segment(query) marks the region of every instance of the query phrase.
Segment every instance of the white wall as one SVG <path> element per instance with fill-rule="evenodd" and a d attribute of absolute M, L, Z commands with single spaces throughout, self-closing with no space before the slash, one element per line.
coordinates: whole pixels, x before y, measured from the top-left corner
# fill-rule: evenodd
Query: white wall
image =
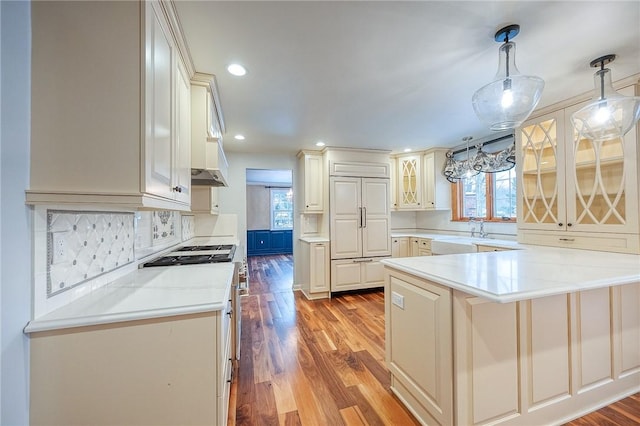
<path fill-rule="evenodd" d="M 30 118 L 31 36 L 30 3 L 26 1 L 0 1 L 0 63 L 1 67 L 0 90 L 0 242 L 0 343 L 1 347 L 0 370 L 0 425 L 27 425 L 29 421 L 28 413 L 29 401 L 29 340 L 21 331 L 31 317 L 31 293 L 32 289 L 31 270 L 31 237 L 32 215 L 31 209 L 25 206 L 25 190 L 28 186 L 30 145 Z"/>
<path fill-rule="evenodd" d="M 247 195 L 246 201 L 247 209 L 247 230 L 263 230 L 271 228 L 270 205 L 270 189 L 265 187 L 264 185 L 249 185 L 246 187 Z"/>

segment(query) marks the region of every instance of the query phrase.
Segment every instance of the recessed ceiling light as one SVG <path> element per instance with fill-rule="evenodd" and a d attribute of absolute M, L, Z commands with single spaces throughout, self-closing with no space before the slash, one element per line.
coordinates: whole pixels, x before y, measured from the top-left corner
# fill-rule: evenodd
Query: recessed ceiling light
<path fill-rule="evenodd" d="M 404 151 L 405 153 L 410 152 L 413 150 L 410 148 L 405 148 Z"/>
<path fill-rule="evenodd" d="M 234 136 L 234 139 L 239 140 L 245 140 L 245 137 L 243 135 L 239 134 L 238 134 Z"/>
<path fill-rule="evenodd" d="M 227 68 L 228 72 L 236 76 L 244 76 L 247 72 L 245 68 L 242 65 L 233 63 L 235 64 L 230 64 Z"/>
<path fill-rule="evenodd" d="M 318 141 L 315 145 L 319 147 L 325 146 L 325 143 L 321 141 Z"/>

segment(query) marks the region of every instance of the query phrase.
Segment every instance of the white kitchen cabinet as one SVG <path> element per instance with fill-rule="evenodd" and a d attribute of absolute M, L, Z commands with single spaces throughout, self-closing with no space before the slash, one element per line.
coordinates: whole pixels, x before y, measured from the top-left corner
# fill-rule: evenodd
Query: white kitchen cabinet
<path fill-rule="evenodd" d="M 308 299 L 327 298 L 330 293 L 330 252 L 329 243 L 324 241 L 320 242 L 301 240 L 302 256 L 302 271 L 303 281 L 300 288 Z"/>
<path fill-rule="evenodd" d="M 398 206 L 398 186 L 397 165 L 397 161 L 395 157 L 390 157 L 390 206 L 392 210 L 396 210 Z"/>
<path fill-rule="evenodd" d="M 199 213 L 216 215 L 219 214 L 219 208 L 218 193 L 219 189 L 218 187 L 202 186 L 195 186 L 192 188 L 191 209 L 192 213 Z"/>
<path fill-rule="evenodd" d="M 324 203 L 323 199 L 324 195 L 325 176 L 324 169 L 324 160 L 322 154 L 316 151 L 302 151 L 298 154 L 299 162 L 299 169 L 303 182 L 302 187 L 304 192 L 301 197 L 301 202 L 299 210 L 303 213 L 309 214 L 324 213 Z"/>
<path fill-rule="evenodd" d="M 633 253 L 640 253 L 640 221 L 638 213 L 638 175 L 637 128 L 633 129 L 623 138 L 607 141 L 592 141 L 577 133 L 570 122 L 571 114 L 585 104 L 582 103 L 529 120 L 516 132 L 518 157 L 518 226 L 520 242 Z M 634 94 L 634 85 L 619 92 L 629 95 Z"/>
<path fill-rule="evenodd" d="M 225 425 L 227 420 L 231 372 L 232 374 L 229 305 L 227 310 L 57 330 L 31 334 L 30 385 L 30 425 L 69 424 L 91 424 L 95 425 L 140 424 Z"/>
<path fill-rule="evenodd" d="M 396 158 L 397 178 L 398 187 L 397 190 L 397 208 L 400 210 L 414 210 L 423 208 L 422 202 L 423 194 L 422 167 L 422 158 L 420 154 L 412 154 L 410 155 L 401 155 Z"/>
<path fill-rule="evenodd" d="M 451 184 L 442 176 L 442 171 L 446 158 L 446 150 L 438 149 L 425 152 L 423 165 L 424 187 L 424 197 L 423 205 L 426 210 L 444 209 L 451 209 Z"/>
<path fill-rule="evenodd" d="M 392 237 L 391 246 L 392 257 L 405 257 L 409 256 L 409 237 Z"/>
<path fill-rule="evenodd" d="M 176 186 L 180 189 L 176 194 L 176 200 L 188 204 L 191 202 L 191 103 L 190 77 L 182 62 L 178 60 L 176 63 L 176 70 L 175 74 L 176 82 L 176 117 L 175 146 L 174 151 L 176 156 L 174 173 Z"/>
<path fill-rule="evenodd" d="M 420 240 L 419 242 L 420 239 L 415 237 L 411 237 L 409 243 L 410 247 L 409 248 L 409 255 L 413 257 L 418 256 L 419 256 Z"/>
<path fill-rule="evenodd" d="M 365 258 L 345 259 L 331 260 L 331 292 L 382 287 L 384 286 L 384 267 L 379 261 L 385 258 L 375 257 L 377 258 Z"/>
<path fill-rule="evenodd" d="M 330 193 L 331 213 L 331 259 L 338 259 L 383 256 L 391 256 L 390 237 L 388 192 L 389 180 L 376 178 L 336 177 L 331 177 L 330 181 L 331 187 Z"/>
<path fill-rule="evenodd" d="M 431 244 L 431 239 L 425 238 L 419 238 L 418 241 L 418 256 L 430 256 L 432 255 Z"/>
<path fill-rule="evenodd" d="M 192 63 L 182 61 L 189 57 L 177 46 L 185 46 L 180 29 L 172 26 L 175 21 L 172 8 L 161 2 L 109 2 L 60 3 L 40 2 L 32 4 L 32 91 L 39 99 L 32 104 L 31 173 L 27 204 L 98 204 L 140 208 L 189 210 L 190 182 L 185 167 L 188 147 L 180 142 L 188 135 L 185 127 L 188 111 L 183 82 L 193 71 Z"/>

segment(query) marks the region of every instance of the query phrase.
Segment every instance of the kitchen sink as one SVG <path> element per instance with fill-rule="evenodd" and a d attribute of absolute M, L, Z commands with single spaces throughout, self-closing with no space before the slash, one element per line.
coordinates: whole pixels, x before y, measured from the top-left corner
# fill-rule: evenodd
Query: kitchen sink
<path fill-rule="evenodd" d="M 477 253 L 477 247 L 472 240 L 468 239 L 457 238 L 449 240 L 445 239 L 441 240 L 433 240 L 431 243 L 431 250 L 433 255 L 459 254 L 466 253 Z"/>

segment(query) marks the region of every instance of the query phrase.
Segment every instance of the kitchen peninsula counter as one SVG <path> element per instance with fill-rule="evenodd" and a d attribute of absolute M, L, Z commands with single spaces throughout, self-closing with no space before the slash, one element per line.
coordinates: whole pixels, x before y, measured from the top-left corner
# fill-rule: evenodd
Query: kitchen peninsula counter
<path fill-rule="evenodd" d="M 609 286 L 640 282 L 640 256 L 636 255 L 538 246 L 525 246 L 520 244 L 518 250 L 478 253 L 386 259 L 381 262 L 389 267 L 495 302 L 504 303 Z"/>
<path fill-rule="evenodd" d="M 519 250 L 387 259 L 383 261 L 385 268 L 385 299 L 386 361 L 391 374 L 391 389 L 423 424 L 469 425 L 473 424 L 512 425 L 561 424 L 640 391 L 640 256 L 636 255 L 536 246 L 522 245 Z"/>

